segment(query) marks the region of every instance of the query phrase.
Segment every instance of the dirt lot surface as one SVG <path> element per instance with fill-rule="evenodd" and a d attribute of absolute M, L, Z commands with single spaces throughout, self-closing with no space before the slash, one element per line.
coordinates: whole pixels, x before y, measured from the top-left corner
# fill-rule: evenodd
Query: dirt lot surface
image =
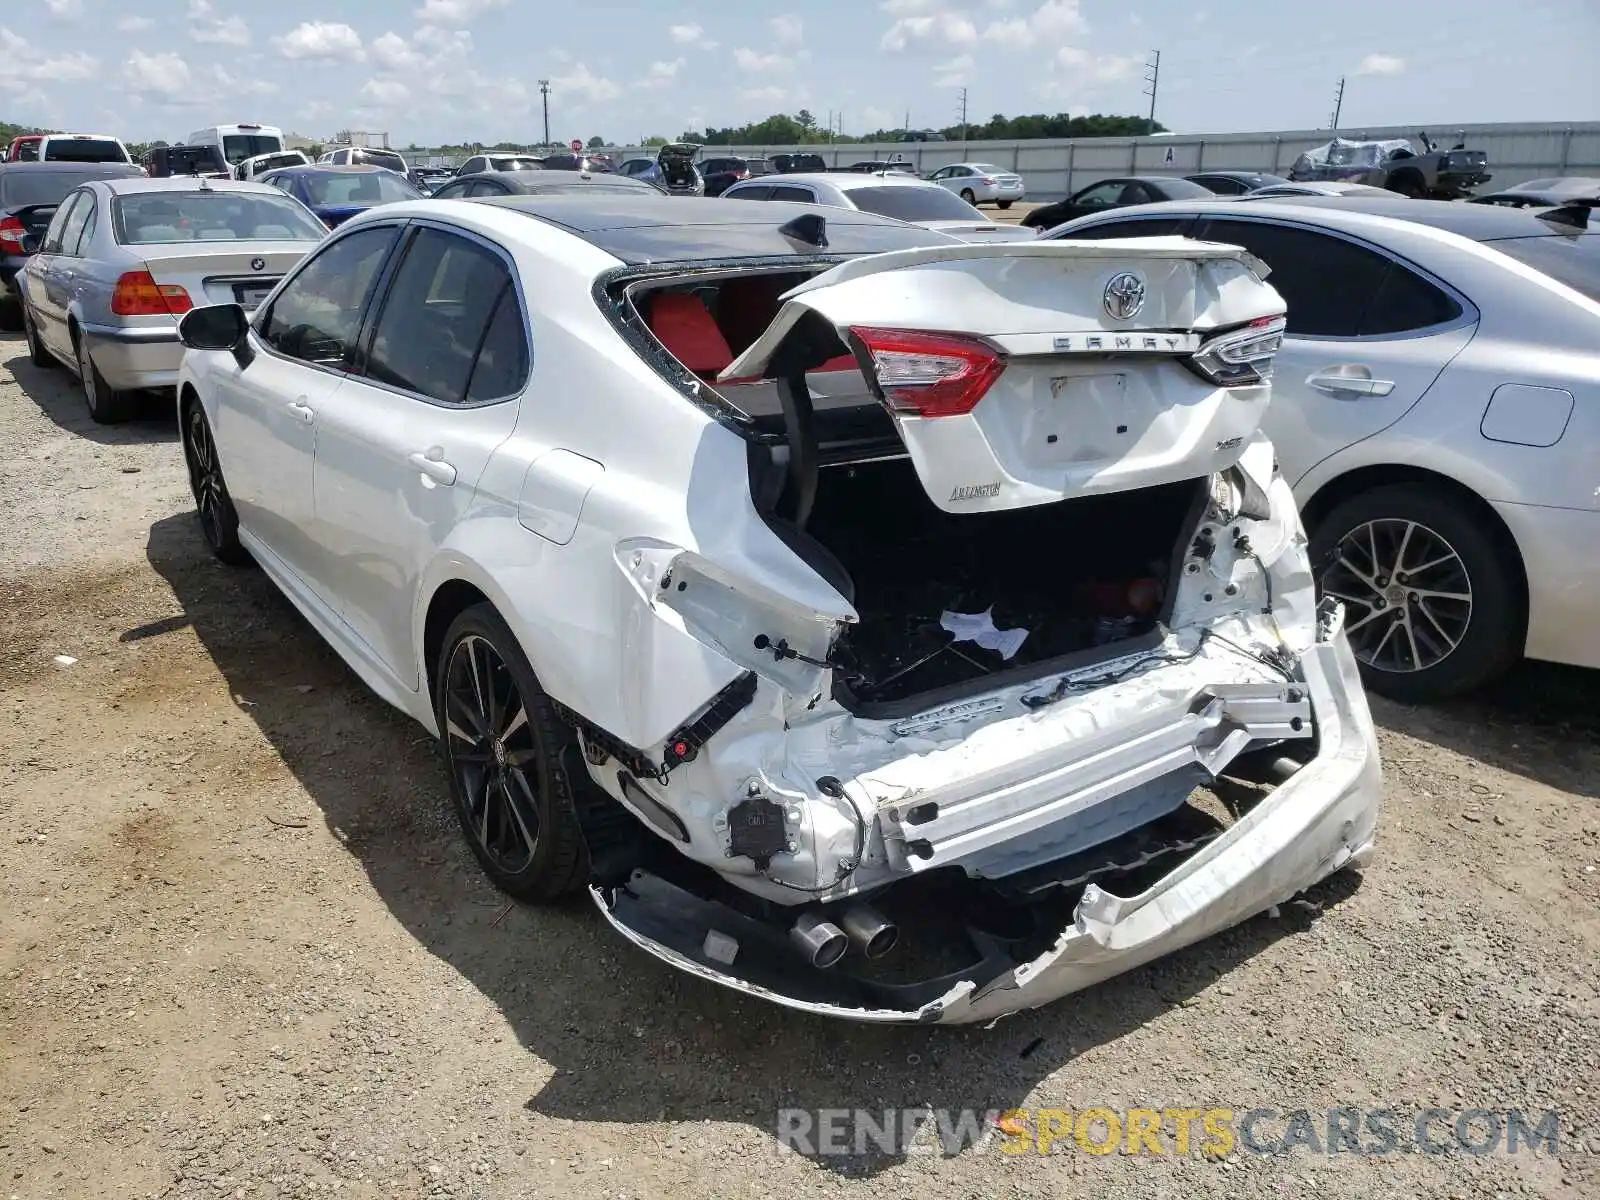
<path fill-rule="evenodd" d="M 585 904 L 553 912 L 510 907 L 484 882 L 456 833 L 440 765 L 422 731 L 372 698 L 257 571 L 225 569 L 208 558 L 192 516 L 168 403 L 111 432 L 90 424 L 71 376 L 29 366 L 19 337 L 0 342 L 0 1197 L 130 1197 L 1165 1196 L 1600 1196 L 1600 683 L 1585 673 L 1529 668 L 1485 699 L 1427 710 L 1377 703 L 1388 781 L 1380 855 L 1364 874 L 1324 884 L 1311 898 L 1081 996 L 986 1029 L 874 1029 L 801 1018 L 678 975 L 622 943 Z M 1560 1153 L 1341 1153 L 1233 1154 L 1089 1155 L 1067 1137 L 1052 1155 L 1006 1155 L 997 1143 L 955 1154 L 809 1156 L 777 1146 L 777 1108 L 920 1107 L 1308 1109 L 1397 1109 L 1402 1145 L 1418 1109 L 1561 1110 Z M 1256 1128 L 1258 1143 L 1280 1139 L 1287 1124 L 1275 1117 Z"/>

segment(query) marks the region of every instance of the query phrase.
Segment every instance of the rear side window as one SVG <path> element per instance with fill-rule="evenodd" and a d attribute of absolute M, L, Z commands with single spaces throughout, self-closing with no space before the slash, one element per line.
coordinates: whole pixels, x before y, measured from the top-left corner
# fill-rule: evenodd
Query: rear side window
<path fill-rule="evenodd" d="M 1268 280 L 1287 302 L 1287 331 L 1293 335 L 1357 337 L 1370 300 L 1384 279 L 1390 260 L 1344 240 L 1321 233 L 1262 222 L 1217 220 L 1208 222 L 1200 236 L 1205 240 L 1242 246 L 1272 268 Z"/>
<path fill-rule="evenodd" d="M 1579 236 L 1559 235 L 1526 237 L 1486 242 L 1489 247 L 1502 252 L 1574 289 L 1593 300 L 1600 301 L 1600 235 L 1588 234 Z"/>
<path fill-rule="evenodd" d="M 1391 261 L 1380 285 L 1370 302 L 1360 324 L 1359 331 L 1362 336 L 1392 334 L 1427 328 L 1453 320 L 1461 315 L 1461 307 L 1450 295 L 1398 262 Z"/>
<path fill-rule="evenodd" d="M 976 210 L 951 192 L 935 185 L 923 186 L 877 186 L 849 189 L 848 197 L 859 210 L 906 221 L 951 220 L 970 220 L 980 218 Z"/>
<path fill-rule="evenodd" d="M 520 338 L 521 322 L 510 272 L 500 257 L 474 240 L 426 227 L 415 235 L 393 280 L 376 323 L 365 373 L 375 381 L 449 405 L 502 397 L 520 389 L 526 361 L 516 359 L 513 334 Z M 475 369 L 494 334 L 493 352 L 483 366 L 483 378 L 474 383 Z"/>
<path fill-rule="evenodd" d="M 257 324 L 261 340 L 281 354 L 307 362 L 343 370 L 352 362 L 364 308 L 378 271 L 398 235 L 395 227 L 364 228 L 340 238 L 314 253 L 285 286 Z"/>
<path fill-rule="evenodd" d="M 94 198 L 86 193 L 80 193 L 60 232 L 60 241 L 56 252 L 69 255 L 75 254 L 84 229 L 95 206 Z"/>
<path fill-rule="evenodd" d="M 77 215 L 77 208 L 89 202 L 87 196 L 79 194 L 67 198 L 56 211 L 46 231 L 41 247 L 43 253 L 61 253 L 67 227 Z M 81 231 L 81 224 L 74 227 Z"/>
<path fill-rule="evenodd" d="M 770 200 L 773 196 L 773 188 L 769 186 L 753 186 L 730 191 L 724 194 L 728 199 L 747 200 Z"/>
<path fill-rule="evenodd" d="M 793 186 L 776 185 L 771 189 L 770 194 L 766 198 L 776 201 L 790 201 L 806 203 L 813 203 L 817 200 L 815 194 L 808 188 Z"/>

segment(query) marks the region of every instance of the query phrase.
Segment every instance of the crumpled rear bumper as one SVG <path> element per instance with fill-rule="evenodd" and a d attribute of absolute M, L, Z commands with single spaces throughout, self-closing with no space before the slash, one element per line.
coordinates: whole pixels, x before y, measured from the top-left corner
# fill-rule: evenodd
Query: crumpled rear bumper
<path fill-rule="evenodd" d="M 696 941 L 694 916 L 636 918 L 648 908 L 637 895 L 621 903 L 618 893 L 597 887 L 591 893 L 602 913 L 629 940 L 667 962 L 709 980 L 792 1008 L 866 1022 L 937 1023 L 981 1022 L 1042 1005 L 1194 943 L 1287 900 L 1340 869 L 1366 862 L 1372 851 L 1382 789 L 1375 733 L 1355 662 L 1342 632 L 1307 651 L 1301 660 L 1320 739 L 1318 755 L 1227 830 L 1141 894 L 1122 898 L 1089 884 L 1076 908 L 1074 921 L 1046 953 L 983 978 L 962 979 L 937 998 L 906 1009 L 849 1005 L 818 998 L 808 986 L 789 989 L 773 974 L 740 973 L 705 956 Z"/>

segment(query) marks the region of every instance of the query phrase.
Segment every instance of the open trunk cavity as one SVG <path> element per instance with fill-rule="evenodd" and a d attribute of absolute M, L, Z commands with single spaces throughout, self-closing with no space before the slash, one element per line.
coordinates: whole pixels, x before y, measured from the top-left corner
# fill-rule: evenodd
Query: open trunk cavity
<path fill-rule="evenodd" d="M 1158 622 L 1169 615 L 1176 561 L 1191 536 L 1206 499 L 1205 482 L 1199 480 L 1001 512 L 950 514 L 935 507 L 918 484 L 913 466 L 904 458 L 823 470 L 804 539 L 825 549 L 809 556 L 837 586 L 842 582 L 861 619 L 841 635 L 833 654 L 838 699 L 859 713 L 891 717 L 1046 671 L 1129 651 L 1128 639 L 1155 633 Z"/>

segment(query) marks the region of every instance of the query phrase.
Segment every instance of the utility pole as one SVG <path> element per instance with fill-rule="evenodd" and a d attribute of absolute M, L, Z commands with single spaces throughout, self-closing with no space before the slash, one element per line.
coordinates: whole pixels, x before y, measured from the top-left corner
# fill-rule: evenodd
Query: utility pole
<path fill-rule="evenodd" d="M 1149 122 L 1153 128 L 1155 117 L 1161 55 L 1160 49 L 1153 51 L 1153 61 L 1146 64 L 1145 82 L 1147 86 L 1142 91 L 1150 97 L 1149 116 Z"/>
<path fill-rule="evenodd" d="M 1342 107 L 1342 101 L 1345 89 L 1346 77 L 1340 77 L 1337 86 L 1334 106 L 1331 118 L 1330 128 L 1336 135 L 1339 124 Z"/>
<path fill-rule="evenodd" d="M 963 85 L 960 89 L 960 103 L 959 110 L 963 148 L 967 144 L 968 136 L 968 88 Z"/>
<path fill-rule="evenodd" d="M 548 98 L 550 90 L 550 81 L 542 78 L 538 83 L 542 98 L 543 109 L 544 138 L 542 143 L 546 146 L 551 145 L 550 136 L 549 111 Z"/>

